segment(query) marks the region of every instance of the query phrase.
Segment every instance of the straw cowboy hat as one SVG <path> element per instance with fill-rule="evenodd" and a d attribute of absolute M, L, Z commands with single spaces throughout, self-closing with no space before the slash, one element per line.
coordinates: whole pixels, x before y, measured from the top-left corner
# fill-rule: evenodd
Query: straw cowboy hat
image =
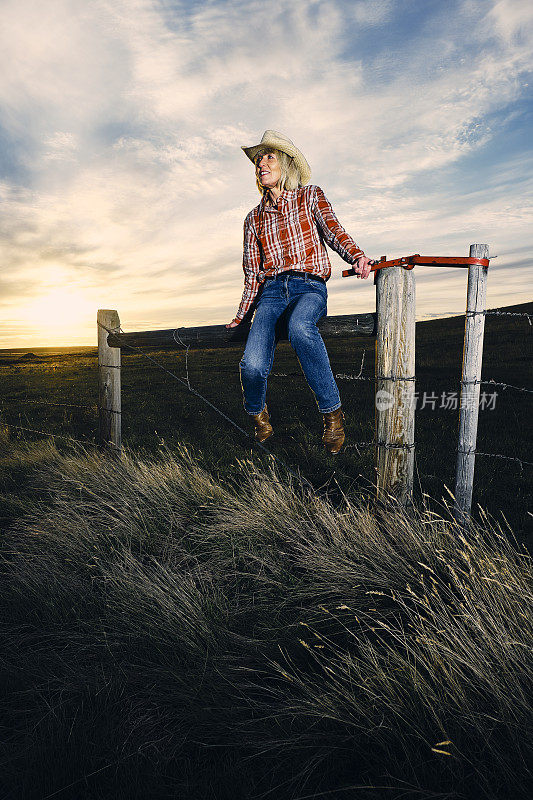
<path fill-rule="evenodd" d="M 257 145 L 241 148 L 253 163 L 256 155 L 261 149 L 273 148 L 284 152 L 292 158 L 300 174 L 301 184 L 306 185 L 309 181 L 311 177 L 311 170 L 309 165 L 305 158 L 292 141 L 280 133 L 272 130 L 266 130 L 263 135 L 261 142 Z"/>

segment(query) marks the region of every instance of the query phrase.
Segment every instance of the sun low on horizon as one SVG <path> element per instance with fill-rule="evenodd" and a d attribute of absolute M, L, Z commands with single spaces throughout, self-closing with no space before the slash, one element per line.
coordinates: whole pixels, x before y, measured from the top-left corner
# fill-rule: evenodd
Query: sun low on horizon
<path fill-rule="evenodd" d="M 94 305 L 90 298 L 79 292 L 71 290 L 65 287 L 59 286 L 33 300 L 21 309 L 21 322 L 27 321 L 28 325 L 37 326 L 41 332 L 43 343 L 47 346 L 68 346 L 72 338 L 77 338 L 79 328 L 83 326 L 94 313 Z"/>

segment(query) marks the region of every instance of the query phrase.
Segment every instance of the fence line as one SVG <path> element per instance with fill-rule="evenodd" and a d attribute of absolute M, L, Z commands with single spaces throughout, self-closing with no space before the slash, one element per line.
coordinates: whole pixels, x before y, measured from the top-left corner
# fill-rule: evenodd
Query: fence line
<path fill-rule="evenodd" d="M 80 440 L 66 435 L 42 431 L 13 424 L 2 420 L 0 423 L 0 427 L 7 427 L 40 434 L 44 436 L 67 439 L 82 444 L 98 444 L 93 440 Z M 498 458 L 518 462 L 523 473 L 522 465 L 533 466 L 533 462 L 524 461 L 516 457 L 512 457 L 501 454 L 487 453 L 477 450 L 472 450 L 477 455 Z M 375 440 L 362 442 L 351 442 L 342 449 L 356 449 L 374 446 Z M 366 380 L 375 381 L 379 379 L 371 376 L 349 376 L 341 374 L 335 374 L 335 379 Z M 147 354 L 140 352 L 143 356 L 152 361 L 160 368 L 174 377 L 178 380 L 183 380 L 160 364 Z M 533 390 L 516 387 L 491 381 L 479 381 L 483 384 L 493 384 L 533 393 Z M 283 377 L 302 376 L 298 371 L 291 373 L 270 373 L 270 376 Z M 38 400 L 22 400 L 18 398 L 5 398 L 6 402 L 14 400 L 18 402 L 42 403 Z M 74 405 L 73 407 L 95 410 L 96 404 L 91 405 Z M 73 406 L 73 404 L 50 403 L 42 400 L 43 405 Z M 262 443 L 254 442 L 271 455 L 274 456 Z M 191 388 L 189 382 L 188 387 L 192 393 L 204 399 L 201 395 Z M 247 437 L 251 438 L 252 434 L 239 428 Z M 386 446 L 383 442 L 380 446 Z"/>
<path fill-rule="evenodd" d="M 125 348 L 138 353 L 186 387 L 193 394 L 202 400 L 248 438 L 253 439 L 253 443 L 264 450 L 267 454 L 284 466 L 288 473 L 299 480 L 304 482 L 314 491 L 312 483 L 299 474 L 297 475 L 278 457 L 262 444 L 256 441 L 251 434 L 246 431 L 195 389 L 191 385 L 189 377 L 188 357 L 190 346 L 198 345 L 201 339 L 205 347 L 209 337 L 219 336 L 215 329 L 226 326 L 214 326 L 190 329 L 176 329 L 172 331 L 157 331 L 129 334 L 125 334 L 120 325 L 108 327 L 99 320 L 97 325 L 108 335 L 103 337 L 102 344 L 111 358 L 100 361 L 100 368 L 110 376 L 105 381 L 104 391 L 106 400 L 102 403 L 102 396 L 99 405 L 101 424 L 102 429 L 102 420 L 115 420 L 115 431 L 118 431 L 119 440 L 116 448 L 116 433 L 105 437 L 103 444 L 114 445 L 116 450 L 120 452 L 120 387 L 118 391 L 118 403 L 110 397 L 113 393 L 112 386 L 116 385 L 120 386 L 120 349 Z M 403 480 L 404 500 L 412 489 L 412 468 L 415 455 L 415 442 L 407 440 L 412 437 L 406 435 L 405 440 L 391 442 L 389 430 L 386 423 L 382 428 L 385 433 L 385 438 L 377 434 L 372 442 L 352 442 L 346 445 L 345 449 L 352 448 L 356 449 L 359 455 L 359 448 L 374 447 L 377 454 L 383 448 L 384 452 L 396 453 L 393 459 L 388 461 L 386 457 L 383 463 L 394 465 L 393 472 L 400 465 L 400 472 L 408 473 L 411 469 L 411 476 L 405 474 L 400 479 L 400 484 Z M 147 339 L 153 344 L 167 344 L 169 339 L 185 348 L 185 357 L 186 379 L 182 379 L 151 356 L 143 352 L 140 347 L 129 343 L 126 339 L 133 341 L 133 337 L 142 338 L 145 345 Z M 342 335 L 357 333 L 365 335 L 374 335 L 370 331 L 375 322 L 379 330 L 378 314 L 360 314 L 334 318 L 334 317 L 323 318 L 323 325 L 324 333 L 328 332 L 334 335 Z M 414 374 L 401 376 L 403 368 L 399 361 L 400 351 L 396 349 L 390 351 L 387 361 L 397 374 L 388 374 L 388 370 L 382 368 L 383 373 L 373 376 L 361 375 L 366 351 L 363 352 L 360 369 L 358 375 L 350 375 L 339 373 L 335 375 L 336 379 L 379 381 L 392 381 L 394 395 L 396 383 L 409 382 L 414 382 L 418 379 Z M 477 408 L 474 410 L 461 405 L 460 414 L 460 419 L 469 419 L 470 414 L 475 421 L 474 432 L 474 447 L 463 446 L 460 440 L 457 450 L 458 463 L 469 463 L 473 476 L 473 456 L 478 455 L 518 462 L 521 472 L 524 465 L 533 467 L 533 462 L 528 462 L 516 457 L 511 457 L 497 453 L 486 453 L 475 449 L 475 437 L 477 430 Z M 510 312 L 480 308 L 479 303 L 483 304 L 484 300 L 478 301 L 478 307 L 473 309 L 466 308 L 465 317 L 465 323 L 467 327 L 475 321 L 470 318 L 489 315 L 527 318 L 529 326 L 532 326 L 533 314 L 522 312 Z M 480 385 L 501 386 L 504 390 L 508 388 L 527 393 L 533 393 L 532 389 L 512 385 L 492 379 L 483 380 L 479 377 L 474 377 L 470 379 L 462 378 L 460 382 L 462 393 L 467 385 L 472 385 L 479 396 L 479 389 Z M 82 445 L 95 444 L 90 440 L 83 441 L 69 436 L 49 432 L 5 422 L 0 422 L 1 426 L 71 441 Z M 95 405 L 48 401 L 42 401 L 35 399 L 8 398 L 8 400 L 19 403 L 36 404 L 69 408 L 89 409 L 94 410 Z M 487 265 L 478 260 L 475 264 L 473 258 L 469 268 L 469 279 L 471 276 L 475 288 L 476 274 L 483 272 L 486 281 Z M 398 296 L 394 294 L 397 290 L 393 289 L 392 299 L 396 302 L 389 305 L 396 309 L 397 319 L 392 318 L 392 326 L 397 325 L 400 317 L 409 306 L 407 305 L 401 310 L 403 301 L 400 297 L 400 306 L 397 305 Z M 468 479 L 466 491 L 470 491 L 470 498 L 463 502 L 461 512 L 465 512 L 465 519 L 470 515 L 471 491 L 472 481 Z M 388 277 L 393 278 L 393 270 L 383 270 L 376 277 L 375 283 L 379 285 L 379 278 L 386 285 L 385 274 L 389 273 Z M 299 371 L 289 373 L 270 373 L 272 377 L 302 376 Z M 414 368 L 414 333 L 407 333 L 407 343 L 412 342 L 413 364 Z M 414 311 L 414 284 L 408 284 L 413 287 L 411 300 L 406 300 Z M 119 323 L 117 312 L 99 312 L 99 314 L 113 314 Z M 402 267 L 396 266 L 396 275 L 400 276 L 403 271 Z M 482 249 L 488 246 L 472 245 L 470 249 Z M 402 428 L 400 427 L 395 437 L 402 439 Z M 240 343 L 237 337 L 226 343 L 233 344 Z M 482 338 L 481 344 L 477 344 L 479 358 L 482 350 Z M 379 417 L 377 412 L 377 419 L 386 420 L 386 416 Z M 388 308 L 388 304 L 381 304 L 384 309 Z M 189 338 L 189 342 L 184 341 L 182 337 Z M 382 485 L 387 489 L 387 481 Z M 388 483 L 394 482 L 388 477 Z M 478 367 L 472 367 L 476 372 Z M 458 493 L 456 485 L 456 499 Z M 405 340 L 402 346 L 405 349 Z M 406 271 L 412 268 L 406 267 Z M 382 340 L 379 346 L 383 346 Z M 463 363 L 463 375 L 465 367 Z M 164 342 L 160 341 L 163 336 Z M 115 373 L 116 378 L 112 377 Z M 479 368 L 481 363 L 479 359 Z"/>
<path fill-rule="evenodd" d="M 97 410 L 97 404 L 85 405 L 44 401 L 33 399 L 26 399 L 7 397 L 3 402 L 15 401 L 19 403 L 35 403 L 41 405 L 48 405 Z M 71 439 L 72 441 L 81 442 L 80 440 L 60 434 L 42 431 L 16 425 L 1 420 L 0 426 L 33 432 L 46 436 Z M 349 375 L 336 372 L 335 379 L 375 381 L 379 379 L 373 376 Z M 480 381 L 481 384 L 501 386 L 533 394 L 533 390 L 490 380 Z M 533 465 L 533 462 L 522 461 L 516 457 L 510 457 L 502 454 L 484 453 L 475 449 L 477 455 L 496 457 L 519 462 L 520 464 Z M 344 449 L 373 446 L 375 441 L 352 442 L 344 446 Z M 270 377 L 302 377 L 303 373 L 299 372 L 283 373 L 270 372 Z M 147 354 L 140 352 L 143 356 L 152 361 L 159 367 L 170 374 L 178 380 L 183 380 L 157 362 Z M 187 372 L 186 383 L 191 392 L 197 394 L 190 386 Z M 252 435 L 240 428 L 248 437 Z M 85 443 L 92 443 L 93 440 L 85 440 Z M 189 345 L 184 345 L 189 349 Z"/>
<path fill-rule="evenodd" d="M 468 292 L 465 327 L 464 357 L 460 384 L 461 400 L 459 411 L 459 440 L 457 450 L 455 515 L 457 519 L 468 523 L 472 496 L 475 447 L 480 403 L 462 401 L 478 400 L 481 383 L 532 393 L 525 387 L 519 387 L 493 380 L 482 381 L 480 373 L 483 349 L 484 319 L 485 315 L 526 317 L 530 326 L 533 314 L 485 309 L 486 284 L 489 262 L 488 245 L 471 245 L 469 258 L 451 258 L 411 256 L 387 262 L 385 255 L 375 268 L 376 301 L 377 309 L 375 314 L 377 375 L 372 378 L 360 375 L 351 377 L 355 380 L 391 381 L 388 392 L 382 388 L 378 393 L 393 398 L 393 403 L 376 404 L 376 434 L 374 438 L 378 476 L 378 490 L 390 491 L 391 487 L 397 490 L 403 502 L 408 503 L 412 492 L 414 457 L 414 417 L 412 404 L 399 399 L 408 382 L 415 382 L 414 367 L 414 280 L 409 273 L 417 263 L 435 266 L 468 265 Z M 175 376 L 195 394 L 189 379 L 188 358 L 190 345 L 205 342 L 207 338 L 222 340 L 222 344 L 234 344 L 238 337 L 228 340 L 228 330 L 218 330 L 222 325 L 201 328 L 167 331 L 152 331 L 130 334 L 118 333 L 122 328 L 109 329 L 106 347 L 131 347 L 132 342 L 145 344 L 168 339 L 185 347 L 186 382 Z M 517 458 L 477 451 L 481 455 L 500 457 L 519 462 L 520 468 L 529 463 Z M 351 316 L 351 333 L 358 332 L 359 319 Z M 367 447 L 369 442 L 352 443 L 356 447 Z M 100 312 L 118 316 L 117 312 Z M 351 270 L 342 272 L 347 276 Z M 331 329 L 338 334 L 338 328 Z"/>

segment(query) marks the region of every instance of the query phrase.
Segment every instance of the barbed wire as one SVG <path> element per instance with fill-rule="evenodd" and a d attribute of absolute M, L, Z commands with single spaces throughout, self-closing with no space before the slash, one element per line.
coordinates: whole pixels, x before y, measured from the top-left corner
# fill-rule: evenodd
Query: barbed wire
<path fill-rule="evenodd" d="M 500 454 L 491 453 L 487 453 L 476 450 L 466 449 L 466 450 L 458 447 L 457 452 L 468 454 L 472 454 L 485 456 L 515 461 L 519 462 L 521 471 L 521 475 L 523 472 L 522 465 L 526 465 L 533 466 L 533 462 L 524 461 L 516 457 L 511 457 Z"/>
<path fill-rule="evenodd" d="M 533 390 L 522 387 L 519 387 L 500 382 L 497 382 L 492 379 L 483 381 L 479 383 L 490 385 L 495 385 L 502 386 L 505 388 L 511 388 L 520 391 L 528 393 L 533 393 Z"/>
<path fill-rule="evenodd" d="M 392 376 L 358 376 L 342 373 L 337 373 L 333 376 L 339 380 L 359 380 L 376 381 L 380 380 L 401 381 L 409 381 L 420 380 L 414 377 L 399 378 Z M 528 393 L 533 393 L 533 390 L 524 387 L 520 387 L 502 382 L 498 382 L 493 379 L 482 380 L 476 379 L 471 381 L 460 380 L 460 384 L 476 384 L 497 386 L 501 386 L 505 388 L 509 388 Z M 303 377 L 303 374 L 299 372 L 281 373 L 271 372 L 270 377 Z"/>
<path fill-rule="evenodd" d="M 368 376 L 353 375 L 342 373 L 336 373 L 334 377 L 339 380 L 365 380 L 369 381 L 386 380 L 396 381 L 411 380 L 418 380 L 415 378 L 396 378 L 392 376 L 376 376 L 378 377 Z M 520 387 L 502 382 L 498 382 L 493 379 L 481 380 L 476 379 L 472 381 L 465 381 L 461 380 L 460 383 L 465 384 L 474 383 L 497 386 L 501 386 L 505 388 L 509 388 L 528 393 L 533 393 L 533 390 L 524 387 Z M 282 373 L 273 372 L 269 374 L 273 377 L 303 377 L 302 373 L 298 372 Z"/>
<path fill-rule="evenodd" d="M 63 403 L 36 399 L 22 398 L 15 397 L 9 398 L 3 398 L 2 402 L 8 402 L 10 401 L 18 403 L 32 403 L 42 405 L 50 405 L 64 407 L 68 407 L 88 409 L 94 410 L 98 408 L 97 404 L 93 403 L 92 405 L 86 404 Z"/>
<path fill-rule="evenodd" d="M 403 380 L 410 381 L 417 381 L 416 377 L 399 378 L 394 376 L 371 376 L 351 375 L 343 373 L 334 374 L 335 379 L 358 380 L 362 380 L 375 381 L 380 380 L 403 381 Z M 270 377 L 305 377 L 302 372 L 279 373 L 271 372 Z"/>
<path fill-rule="evenodd" d="M 38 434 L 49 437 L 64 439 L 75 442 L 78 444 L 96 446 L 96 441 L 87 439 L 85 440 L 80 440 L 73 437 L 62 434 L 53 433 L 17 425 L 0 420 L 0 428 L 11 428 L 19 430 Z"/>
<path fill-rule="evenodd" d="M 474 311 L 470 311 L 466 310 L 466 316 L 483 315 L 498 315 L 526 317 L 528 318 L 528 322 L 531 327 L 532 324 L 531 318 L 532 319 L 533 315 L 525 312 L 506 312 L 495 310 Z"/>

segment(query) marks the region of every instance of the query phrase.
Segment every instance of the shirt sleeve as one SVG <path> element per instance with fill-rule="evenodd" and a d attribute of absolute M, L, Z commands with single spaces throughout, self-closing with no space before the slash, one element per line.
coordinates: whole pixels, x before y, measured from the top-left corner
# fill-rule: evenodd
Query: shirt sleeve
<path fill-rule="evenodd" d="M 257 277 L 261 264 L 261 255 L 259 245 L 254 226 L 252 212 L 245 219 L 244 226 L 243 249 L 243 270 L 245 278 L 244 283 L 244 288 L 241 301 L 235 318 L 242 320 L 250 308 L 257 294 L 260 284 Z"/>
<path fill-rule="evenodd" d="M 313 202 L 313 213 L 319 229 L 328 245 L 340 255 L 342 259 L 351 264 L 355 263 L 356 259 L 365 254 L 347 233 L 337 219 L 331 205 L 327 199 L 323 191 L 319 186 L 314 186 L 315 190 Z"/>

